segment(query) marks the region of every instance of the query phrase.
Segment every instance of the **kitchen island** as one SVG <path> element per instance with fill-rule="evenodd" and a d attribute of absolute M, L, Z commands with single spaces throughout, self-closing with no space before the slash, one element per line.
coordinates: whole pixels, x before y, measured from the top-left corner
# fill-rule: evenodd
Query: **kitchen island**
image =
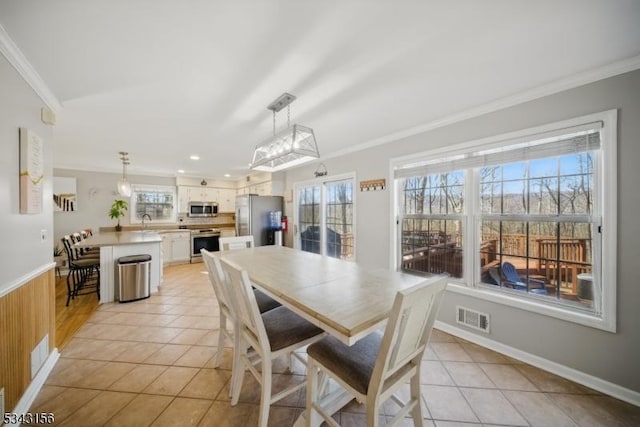
<path fill-rule="evenodd" d="M 104 232 L 89 237 L 73 245 L 78 248 L 100 247 L 100 303 L 115 302 L 116 288 L 119 285 L 117 259 L 124 256 L 146 254 L 151 255 L 150 275 L 151 293 L 157 293 L 162 279 L 161 237 L 156 231 L 143 231 L 115 232 Z"/>

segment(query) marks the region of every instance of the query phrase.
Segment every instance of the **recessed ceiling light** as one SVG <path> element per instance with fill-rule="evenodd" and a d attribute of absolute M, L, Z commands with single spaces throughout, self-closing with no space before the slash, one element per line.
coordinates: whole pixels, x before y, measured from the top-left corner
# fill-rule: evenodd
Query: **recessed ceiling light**
<path fill-rule="evenodd" d="M 227 173 L 228 174 L 224 174 L 224 177 L 228 177 L 227 178 L 231 176 L 231 175 Z"/>
<path fill-rule="evenodd" d="M 199 160 L 200 158 L 200 156 L 198 155 L 191 155 L 190 158 L 192 160 Z"/>
<path fill-rule="evenodd" d="M 186 170 L 180 169 L 178 170 L 177 171 L 177 172 L 182 174 L 186 172 L 184 171 Z"/>

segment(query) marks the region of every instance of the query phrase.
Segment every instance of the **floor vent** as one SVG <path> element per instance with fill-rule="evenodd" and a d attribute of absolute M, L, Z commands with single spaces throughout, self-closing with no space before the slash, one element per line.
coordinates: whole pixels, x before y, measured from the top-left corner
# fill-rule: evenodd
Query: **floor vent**
<path fill-rule="evenodd" d="M 489 333 L 490 324 L 489 319 L 489 315 L 473 310 L 459 306 L 457 306 L 457 322 L 464 325 L 484 332 Z"/>

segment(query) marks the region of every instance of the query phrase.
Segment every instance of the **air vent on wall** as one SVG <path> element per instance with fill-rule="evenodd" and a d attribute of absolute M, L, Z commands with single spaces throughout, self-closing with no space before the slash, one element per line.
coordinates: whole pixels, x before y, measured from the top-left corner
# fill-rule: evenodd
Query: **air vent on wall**
<path fill-rule="evenodd" d="M 489 319 L 489 315 L 473 310 L 464 307 L 458 306 L 456 307 L 457 313 L 457 322 L 464 325 L 484 332 L 489 333 L 490 328 Z"/>

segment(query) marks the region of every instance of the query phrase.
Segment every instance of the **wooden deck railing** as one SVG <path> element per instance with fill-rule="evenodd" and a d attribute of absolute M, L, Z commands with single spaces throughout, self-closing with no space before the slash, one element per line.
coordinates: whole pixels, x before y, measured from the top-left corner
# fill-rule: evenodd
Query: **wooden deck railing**
<path fill-rule="evenodd" d="M 536 239 L 529 239 L 528 249 L 526 234 L 509 234 L 500 239 L 495 235 L 484 235 L 480 248 L 480 260 L 481 268 L 498 265 L 507 260 L 514 263 L 523 276 L 530 275 L 544 276 L 549 284 L 559 284 L 567 288 L 566 292 L 575 293 L 579 274 L 591 272 L 590 247 L 590 239 L 582 238 L 564 238 L 559 240 L 551 236 L 542 236 Z M 449 236 L 449 243 L 441 243 L 447 241 L 447 236 L 424 232 L 403 235 L 403 256 L 402 267 L 405 269 L 436 273 L 446 272 L 455 277 L 462 277 L 462 249 L 453 236 Z"/>
<path fill-rule="evenodd" d="M 418 271 L 438 274 L 443 273 L 447 273 L 454 277 L 462 277 L 462 249 L 454 242 L 429 246 L 420 248 L 415 248 L 403 255 L 402 268 L 406 270 Z"/>
<path fill-rule="evenodd" d="M 560 239 L 560 242 L 556 239 L 536 239 L 538 267 L 541 273 L 544 274 L 549 282 L 556 282 L 558 281 L 570 284 L 573 292 L 576 292 L 578 281 L 578 274 L 591 272 L 591 264 L 588 259 L 588 239 Z"/>

